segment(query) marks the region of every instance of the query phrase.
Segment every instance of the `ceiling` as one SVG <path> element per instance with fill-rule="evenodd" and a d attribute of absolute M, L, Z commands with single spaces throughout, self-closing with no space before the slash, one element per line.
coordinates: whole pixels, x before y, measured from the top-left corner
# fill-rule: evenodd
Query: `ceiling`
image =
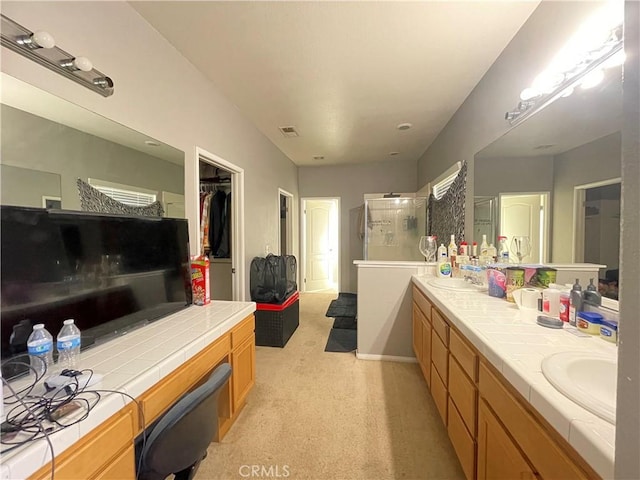
<path fill-rule="evenodd" d="M 540 1 L 396 2 L 351 2 L 311 1 L 301 2 L 135 1 L 130 4 L 156 29 L 217 86 L 267 138 L 298 166 L 370 162 L 393 158 L 398 161 L 415 160 L 421 156 L 536 7 Z M 286 139 L 279 130 L 280 126 L 295 126 L 300 136 Z M 412 123 L 412 128 L 401 131 L 396 128 L 400 123 Z"/>

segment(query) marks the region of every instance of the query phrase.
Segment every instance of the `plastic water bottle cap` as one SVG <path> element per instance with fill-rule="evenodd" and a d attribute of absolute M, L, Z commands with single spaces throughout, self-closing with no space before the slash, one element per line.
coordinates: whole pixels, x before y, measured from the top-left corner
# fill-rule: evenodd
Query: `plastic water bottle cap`
<path fill-rule="evenodd" d="M 65 325 L 69 325 L 74 324 L 74 319 L 66 319 L 68 320 L 64 320 L 63 324 Z"/>
<path fill-rule="evenodd" d="M 37 324 L 33 326 L 34 331 L 35 330 L 39 330 L 44 328 L 44 324 Z"/>

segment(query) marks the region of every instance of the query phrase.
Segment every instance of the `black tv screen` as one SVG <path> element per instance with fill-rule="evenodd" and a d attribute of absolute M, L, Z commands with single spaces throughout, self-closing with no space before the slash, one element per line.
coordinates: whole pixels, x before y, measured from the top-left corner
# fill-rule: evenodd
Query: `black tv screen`
<path fill-rule="evenodd" d="M 187 220 L 181 219 L 134 217 L 20 207 L 1 206 L 0 288 L 1 350 L 3 359 L 25 353 L 27 339 L 34 324 L 42 323 L 55 338 L 65 319 L 72 318 L 81 331 L 83 349 L 180 310 L 192 303 L 190 264 Z M 9 371 L 2 373 L 11 376 Z"/>

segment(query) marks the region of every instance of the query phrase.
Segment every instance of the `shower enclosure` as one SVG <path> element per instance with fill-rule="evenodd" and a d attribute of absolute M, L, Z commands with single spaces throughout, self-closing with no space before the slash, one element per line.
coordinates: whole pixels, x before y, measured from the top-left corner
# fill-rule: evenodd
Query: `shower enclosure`
<path fill-rule="evenodd" d="M 398 196 L 400 197 L 365 199 L 365 218 L 364 259 L 369 260 L 400 261 L 425 261 L 418 247 L 420 237 L 426 233 L 426 197 L 418 197 Z"/>

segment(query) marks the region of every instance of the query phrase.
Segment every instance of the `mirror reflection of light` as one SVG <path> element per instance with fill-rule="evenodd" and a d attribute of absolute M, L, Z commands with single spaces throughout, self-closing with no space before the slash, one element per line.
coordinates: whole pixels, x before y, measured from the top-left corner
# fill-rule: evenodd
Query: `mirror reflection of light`
<path fill-rule="evenodd" d="M 616 67 L 624 64 L 625 60 L 626 60 L 626 56 L 625 51 L 621 50 L 601 65 L 605 69 Z"/>
<path fill-rule="evenodd" d="M 591 72 L 585 76 L 581 83 L 581 88 L 586 89 L 592 88 L 601 83 L 604 77 L 604 73 L 602 69 L 598 69 Z"/>

